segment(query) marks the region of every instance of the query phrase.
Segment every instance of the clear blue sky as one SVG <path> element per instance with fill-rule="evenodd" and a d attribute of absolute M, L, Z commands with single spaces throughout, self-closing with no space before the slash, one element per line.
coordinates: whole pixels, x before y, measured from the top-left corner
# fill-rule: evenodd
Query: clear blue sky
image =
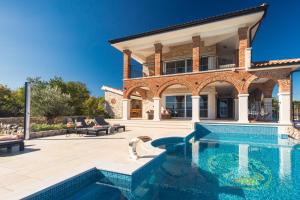
<path fill-rule="evenodd" d="M 167 26 L 192 20 L 258 5 L 264 2 L 252 0 L 247 1 L 235 0 L 222 1 L 218 0 L 199 1 L 173 0 L 166 1 L 158 0 L 145 1 L 139 0 L 134 1 L 128 0 L 124 1 L 108 0 L 28 0 L 24 1 L 14 0 L 0 0 L 0 83 L 5 84 L 12 88 L 16 88 L 23 84 L 27 76 L 39 76 L 44 79 L 48 79 L 56 75 L 62 77 L 66 80 L 77 80 L 86 83 L 93 95 L 102 95 L 100 88 L 103 84 L 118 88 L 122 88 L 122 54 L 108 44 L 107 40 Z M 253 57 L 255 61 L 262 60 L 300 57 L 300 27 L 299 23 L 300 15 L 300 1 L 279 1 L 266 1 L 270 5 L 268 13 L 256 37 L 253 47 Z"/>

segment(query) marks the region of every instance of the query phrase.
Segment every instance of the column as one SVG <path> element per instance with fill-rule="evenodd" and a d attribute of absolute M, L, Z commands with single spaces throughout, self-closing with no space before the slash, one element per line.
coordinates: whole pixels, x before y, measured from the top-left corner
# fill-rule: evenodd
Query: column
<path fill-rule="evenodd" d="M 201 40 L 200 36 L 196 36 L 192 37 L 192 55 L 193 63 L 192 61 L 193 65 L 193 72 L 196 72 L 200 70 L 199 67 L 200 69 L 200 48 Z"/>
<path fill-rule="evenodd" d="M 123 78 L 126 79 L 130 78 L 131 70 L 131 51 L 127 49 L 123 51 Z"/>
<path fill-rule="evenodd" d="M 195 122 L 199 122 L 200 114 L 200 96 L 193 96 L 191 97 L 192 99 L 192 121 Z"/>
<path fill-rule="evenodd" d="M 248 98 L 249 94 L 240 94 L 238 95 L 239 101 L 238 99 L 239 105 L 238 104 L 239 117 L 239 122 L 242 123 L 249 123 L 248 116 Z"/>
<path fill-rule="evenodd" d="M 272 99 L 274 98 L 264 98 L 264 108 L 265 112 L 269 114 L 267 120 L 270 120 L 271 122 L 272 118 Z"/>
<path fill-rule="evenodd" d="M 279 103 L 279 123 L 284 124 L 291 124 L 291 110 L 290 93 L 288 92 L 280 92 L 278 93 Z"/>
<path fill-rule="evenodd" d="M 162 67 L 162 44 L 160 43 L 156 43 L 155 45 L 154 43 L 155 51 L 155 76 L 159 76 L 161 75 Z"/>
<path fill-rule="evenodd" d="M 208 119 L 216 119 L 216 94 L 215 87 L 214 87 L 209 90 L 208 99 Z"/>
<path fill-rule="evenodd" d="M 125 120 L 129 120 L 130 118 L 130 99 L 123 99 L 122 102 L 122 119 Z"/>
<path fill-rule="evenodd" d="M 154 102 L 154 116 L 153 120 L 156 121 L 160 121 L 161 116 L 159 115 L 161 114 L 160 107 L 161 107 L 160 104 L 160 99 L 159 97 L 155 97 L 153 98 Z"/>
<path fill-rule="evenodd" d="M 245 58 L 246 48 L 247 48 L 249 43 L 248 38 L 248 27 L 242 27 L 244 28 L 240 28 L 238 29 L 239 43 L 239 53 L 238 57 L 239 59 L 239 67 L 245 67 Z"/>
<path fill-rule="evenodd" d="M 234 101 L 234 119 L 237 120 L 239 119 L 239 108 L 238 110 L 239 106 L 239 103 L 237 98 L 235 98 Z"/>

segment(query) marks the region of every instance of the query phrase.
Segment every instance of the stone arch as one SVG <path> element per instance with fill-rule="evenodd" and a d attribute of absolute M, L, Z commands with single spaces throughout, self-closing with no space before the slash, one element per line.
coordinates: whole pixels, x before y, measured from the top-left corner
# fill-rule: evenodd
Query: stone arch
<path fill-rule="evenodd" d="M 193 93 L 194 93 L 194 89 L 195 90 L 191 83 L 187 81 L 175 79 L 174 79 L 172 80 L 171 80 L 167 82 L 166 82 L 160 86 L 159 87 L 156 93 L 155 92 L 155 97 L 161 97 L 161 93 L 162 94 L 164 90 L 173 85 L 182 85 L 184 86 Z"/>
<path fill-rule="evenodd" d="M 200 92 L 207 86 L 212 83 L 219 82 L 226 82 L 230 84 L 235 88 L 238 93 L 242 93 L 242 90 L 240 86 L 241 84 L 239 80 L 235 80 L 234 78 L 226 76 L 215 76 L 207 79 L 200 83 L 200 84 L 197 89 L 197 95 L 200 95 Z"/>
<path fill-rule="evenodd" d="M 248 78 L 243 86 L 243 91 L 248 91 L 250 86 L 253 82 L 254 81 L 257 79 L 262 78 L 266 78 L 273 81 L 275 86 L 277 83 L 278 85 L 278 80 L 274 77 L 269 74 L 262 75 L 258 75 L 254 74 L 252 75 Z"/>
<path fill-rule="evenodd" d="M 131 94 L 136 90 L 139 91 L 137 90 L 141 90 L 142 87 L 146 87 L 150 89 L 150 91 L 153 91 L 151 85 L 150 85 L 146 83 L 140 83 L 138 84 L 137 84 L 128 88 L 124 89 L 126 88 L 124 88 L 123 98 L 129 99 Z M 143 99 L 143 96 L 141 93 L 142 97 Z"/>

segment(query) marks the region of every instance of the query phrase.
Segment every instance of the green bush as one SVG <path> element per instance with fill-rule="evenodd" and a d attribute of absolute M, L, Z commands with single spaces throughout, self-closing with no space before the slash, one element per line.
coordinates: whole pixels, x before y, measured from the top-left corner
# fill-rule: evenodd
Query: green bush
<path fill-rule="evenodd" d="M 50 130 L 55 130 L 66 129 L 66 125 L 61 123 L 59 124 L 32 124 L 31 127 L 31 131 L 36 132 Z"/>

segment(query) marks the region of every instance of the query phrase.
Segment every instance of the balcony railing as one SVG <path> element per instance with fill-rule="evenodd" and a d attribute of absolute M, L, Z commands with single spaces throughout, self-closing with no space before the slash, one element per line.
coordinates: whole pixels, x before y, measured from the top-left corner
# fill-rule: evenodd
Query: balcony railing
<path fill-rule="evenodd" d="M 236 59 L 235 55 L 231 55 L 229 56 L 203 56 L 202 55 L 200 64 L 199 71 L 206 71 L 224 69 L 232 68 L 236 67 Z M 130 79 L 131 78 L 138 78 L 145 77 L 154 76 L 154 63 L 144 63 L 143 65 L 141 64 L 131 65 Z M 190 59 L 185 59 L 185 66 L 181 63 L 176 64 L 167 66 L 165 64 L 162 70 L 162 75 L 180 74 L 183 73 L 192 73 L 192 63 L 188 63 Z M 180 61 L 173 61 L 176 62 L 183 62 L 179 60 Z"/>
<path fill-rule="evenodd" d="M 236 67 L 236 60 L 234 55 L 230 56 L 202 56 L 201 58 L 201 62 L 200 71 L 205 71 L 223 69 L 232 68 Z"/>

